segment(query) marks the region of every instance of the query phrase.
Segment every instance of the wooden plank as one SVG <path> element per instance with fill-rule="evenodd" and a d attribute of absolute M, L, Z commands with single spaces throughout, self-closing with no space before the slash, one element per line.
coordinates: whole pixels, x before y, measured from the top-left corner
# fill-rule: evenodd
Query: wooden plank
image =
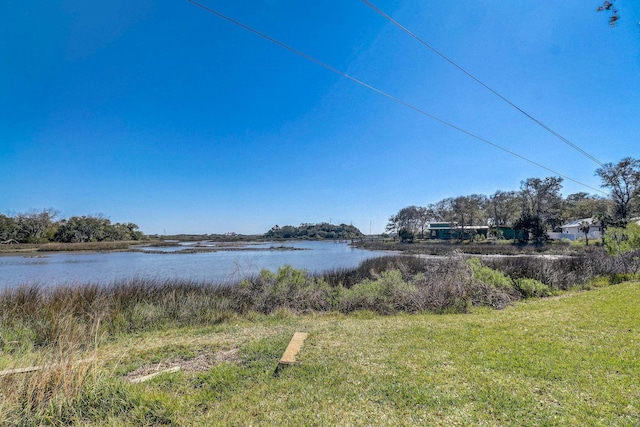
<path fill-rule="evenodd" d="M 0 377 L 15 374 L 19 374 L 32 372 L 36 371 L 41 370 L 45 367 L 43 366 L 34 366 L 30 367 L 20 368 L 11 369 L 0 371 Z"/>
<path fill-rule="evenodd" d="M 130 380 L 131 383 L 137 383 L 144 382 L 163 374 L 173 373 L 178 372 L 181 368 L 180 366 L 177 366 L 170 368 L 154 373 L 144 376 L 135 378 Z"/>
<path fill-rule="evenodd" d="M 293 336 L 282 357 L 279 362 L 282 364 L 295 364 L 295 359 L 308 335 L 307 333 L 301 332 L 296 332 Z"/>
<path fill-rule="evenodd" d="M 35 366 L 20 368 L 11 369 L 0 371 L 0 377 L 9 375 L 18 374 L 28 373 L 42 370 L 46 368 L 54 368 L 59 366 L 62 364 L 52 364 L 50 365 L 45 365 Z M 76 364 L 87 363 L 95 361 L 95 358 L 91 358 L 89 359 L 85 359 L 79 360 L 75 362 Z"/>
<path fill-rule="evenodd" d="M 307 333 L 301 332 L 296 332 L 291 339 L 289 344 L 285 350 L 274 373 L 276 376 L 280 370 L 285 366 L 295 364 L 297 355 L 300 351 L 303 344 L 308 335 Z"/>

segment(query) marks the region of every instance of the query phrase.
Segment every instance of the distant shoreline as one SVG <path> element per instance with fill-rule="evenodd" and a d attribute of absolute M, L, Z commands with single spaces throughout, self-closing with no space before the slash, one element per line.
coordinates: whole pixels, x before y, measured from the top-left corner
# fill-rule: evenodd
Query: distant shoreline
<path fill-rule="evenodd" d="M 163 241 L 143 241 L 99 242 L 73 243 L 14 244 L 8 245 L 0 245 L 0 257 L 14 256 L 33 257 L 45 256 L 54 253 L 90 253 L 113 252 L 133 252 L 155 254 L 186 254 L 231 251 L 266 251 L 307 250 L 303 248 L 298 248 L 286 245 L 286 243 L 300 241 L 300 239 L 268 241 L 240 241 L 236 240 L 224 241 L 214 241 L 203 238 L 202 242 L 220 243 L 219 246 L 204 246 L 185 245 L 183 249 L 172 251 L 165 251 L 152 248 L 180 247 L 180 243 L 194 243 L 199 241 L 193 240 L 169 242 Z M 271 247 L 262 248 L 250 247 L 257 244 L 274 243 Z"/>

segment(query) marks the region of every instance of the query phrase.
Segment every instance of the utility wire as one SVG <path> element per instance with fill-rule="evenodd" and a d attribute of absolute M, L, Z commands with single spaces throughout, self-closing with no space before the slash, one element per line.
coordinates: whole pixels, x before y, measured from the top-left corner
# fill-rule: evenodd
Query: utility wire
<path fill-rule="evenodd" d="M 505 97 L 480 80 L 423 40 L 414 33 L 405 27 L 367 0 L 360 0 L 376 12 L 426 47 L 472 79 L 528 118 L 566 144 L 570 146 L 600 166 L 605 166 L 600 161 L 580 147 L 555 131 L 534 117 Z"/>
<path fill-rule="evenodd" d="M 532 160 L 494 143 L 447 121 L 425 111 L 407 102 L 362 81 L 319 60 L 292 47 L 282 42 L 256 30 L 194 0 L 187 0 L 188 2 L 225 20 L 233 24 L 284 48 L 330 71 L 348 79 L 362 86 L 387 98 L 444 125 L 456 130 L 469 136 L 494 147 L 563 178 L 590 189 L 603 194 L 608 194 L 601 190 L 593 187 L 569 177 Z"/>

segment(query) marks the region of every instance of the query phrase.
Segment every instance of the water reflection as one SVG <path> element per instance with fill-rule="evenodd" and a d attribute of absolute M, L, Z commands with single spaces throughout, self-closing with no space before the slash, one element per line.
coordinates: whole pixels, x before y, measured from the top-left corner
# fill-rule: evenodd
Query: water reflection
<path fill-rule="evenodd" d="M 136 252 L 84 253 L 54 253 L 36 258 L 12 256 L 0 257 L 0 288 L 16 286 L 20 284 L 39 284 L 45 286 L 63 284 L 106 283 L 134 277 L 142 277 L 158 279 L 187 279 L 217 283 L 236 282 L 265 268 L 273 271 L 286 264 L 312 272 L 321 272 L 332 268 L 354 267 L 366 259 L 380 256 L 386 253 L 353 248 L 344 242 L 299 241 L 282 243 L 276 242 L 222 246 L 213 242 L 203 242 L 164 247 L 142 248 Z M 186 253 L 180 251 L 199 248 L 217 251 Z M 291 250 L 268 250 L 284 246 Z"/>

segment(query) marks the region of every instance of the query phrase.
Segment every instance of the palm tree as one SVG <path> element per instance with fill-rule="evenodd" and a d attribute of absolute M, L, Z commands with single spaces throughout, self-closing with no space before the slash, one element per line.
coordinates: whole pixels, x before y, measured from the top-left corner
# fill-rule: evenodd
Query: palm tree
<path fill-rule="evenodd" d="M 591 222 L 585 221 L 584 220 L 579 223 L 579 231 L 583 232 L 585 235 L 585 239 L 587 247 L 588 245 L 588 234 L 590 230 L 590 228 L 592 224 Z"/>

